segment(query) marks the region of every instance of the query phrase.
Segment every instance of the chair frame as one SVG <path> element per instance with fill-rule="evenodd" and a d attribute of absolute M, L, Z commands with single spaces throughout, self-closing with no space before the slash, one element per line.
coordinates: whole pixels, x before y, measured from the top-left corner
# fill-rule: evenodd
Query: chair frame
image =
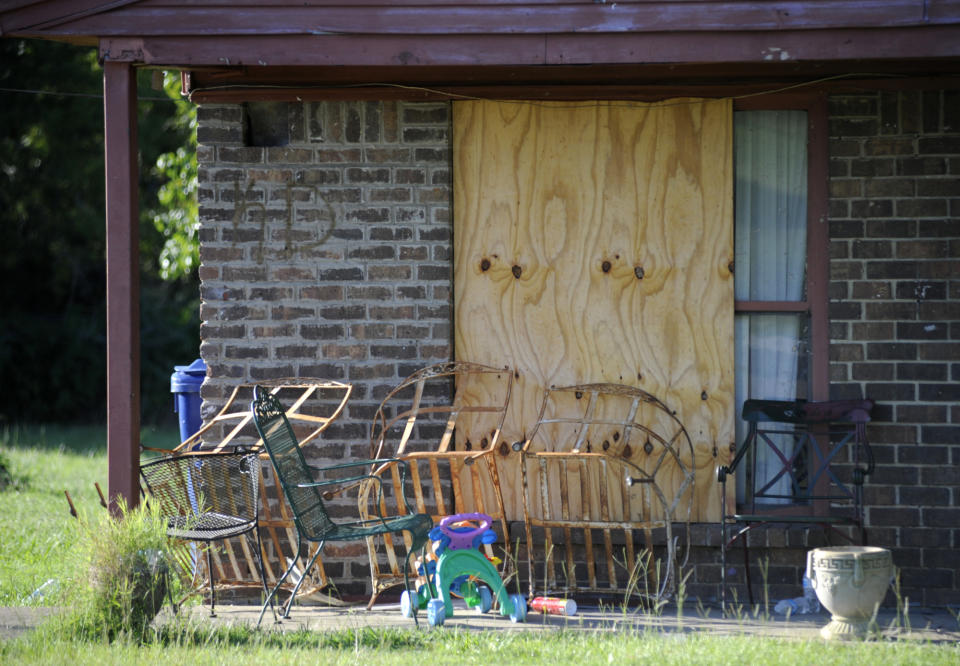
<path fill-rule="evenodd" d="M 717 466 L 717 476 L 721 490 L 721 602 L 726 609 L 727 567 L 727 551 L 740 539 L 743 546 L 745 576 L 750 603 L 753 603 L 748 537 L 751 530 L 775 526 L 810 525 L 821 527 L 829 537 L 834 534 L 853 544 L 854 538 L 837 528 L 844 526 L 852 528 L 864 546 L 867 538 L 864 524 L 862 491 L 866 478 L 874 470 L 874 457 L 866 436 L 866 427 L 874 404 L 872 400 L 853 400 L 810 402 L 804 400 L 786 401 L 747 399 L 742 410 L 742 417 L 748 424 L 748 431 L 743 443 L 729 465 Z M 744 512 L 728 511 L 726 482 L 738 469 L 746 466 L 748 496 Z M 757 450 L 766 446 L 782 464 L 772 475 L 760 479 L 756 470 Z M 850 481 L 841 481 L 836 465 L 850 465 Z M 786 477 L 790 483 L 789 493 L 775 492 L 775 484 Z M 792 452 L 777 444 L 778 438 L 793 442 Z M 840 459 L 845 449 L 850 449 L 849 460 Z"/>
<path fill-rule="evenodd" d="M 694 448 L 685 427 L 662 401 L 641 389 L 613 382 L 546 388 L 536 425 L 522 446 L 521 474 L 526 535 L 530 598 L 540 594 L 635 594 L 659 602 L 675 588 L 679 570 L 685 567 L 690 545 L 690 519 L 694 501 L 695 465 Z M 648 580 L 633 579 L 643 568 L 634 547 L 634 532 L 643 532 L 647 551 L 653 553 L 652 530 L 664 529 L 667 553 L 666 569 L 657 581 L 652 567 L 647 569 Z M 598 506 L 582 506 L 579 517 L 570 504 L 570 484 L 579 480 L 581 502 L 595 494 Z M 537 542 L 533 529 L 542 528 L 544 574 L 540 585 L 535 574 Z M 686 555 L 679 559 L 673 524 L 683 521 L 687 525 Z M 625 565 L 620 576 L 614 548 L 615 532 L 623 535 Z M 669 497 L 661 473 L 667 468 L 681 479 Z M 572 549 L 582 534 L 586 562 L 578 566 Z M 577 412 L 563 412 L 556 401 L 575 397 Z M 603 535 L 603 558 L 594 553 L 593 532 Z M 626 407 L 626 412 L 602 413 L 607 400 Z M 562 559 L 566 582 L 557 579 L 555 561 Z M 547 431 L 559 428 L 564 444 L 552 441 Z M 602 585 L 596 564 L 606 568 L 607 583 Z M 553 530 L 563 531 L 563 542 L 554 542 Z M 585 577 L 576 575 L 580 566 L 585 566 Z M 623 515 L 615 515 L 618 504 Z"/>
<path fill-rule="evenodd" d="M 342 413 L 352 393 L 352 384 L 316 378 L 278 378 L 236 385 L 219 411 L 205 423 L 203 427 L 171 450 L 140 446 L 143 451 L 165 455 L 188 453 L 192 451 L 217 452 L 234 450 L 238 445 L 260 452 L 262 462 L 269 459 L 253 426 L 249 400 L 255 386 L 261 386 L 290 403 L 285 412 L 289 421 L 301 432 L 300 445 L 304 445 L 318 438 Z M 261 465 L 259 525 L 267 551 L 276 553 L 275 558 L 266 557 L 262 563 L 268 586 L 274 584 L 287 565 L 285 548 L 295 541 L 293 520 L 272 465 Z M 237 546 L 227 541 L 223 552 L 212 552 L 212 571 L 216 571 L 217 583 L 221 589 L 243 589 L 260 588 L 262 583 L 245 574 L 241 565 L 244 560 L 249 570 L 254 571 L 255 563 L 246 547 L 235 553 Z M 320 595 L 329 582 L 322 560 L 318 559 L 313 569 L 314 577 L 310 584 L 302 583 L 298 590 L 301 595 Z M 316 416 L 303 410 L 322 391 L 334 392 L 330 411 L 323 416 Z M 334 596 L 324 595 L 327 602 L 333 604 L 340 603 Z"/>
<path fill-rule="evenodd" d="M 378 485 L 377 508 L 382 505 L 382 479 L 375 473 L 360 474 L 320 481 L 301 482 L 288 478 L 287 473 L 291 472 L 307 477 L 354 468 L 368 468 L 372 470 L 404 462 L 394 459 L 363 460 L 323 467 L 318 467 L 307 464 L 295 434 L 277 398 L 259 387 L 255 387 L 251 409 L 254 423 L 276 472 L 284 493 L 291 507 L 297 534 L 296 554 L 287 569 L 270 592 L 258 619 L 258 625 L 262 620 L 263 614 L 282 584 L 292 572 L 302 551 L 303 540 L 319 544 L 284 607 L 282 618 L 288 618 L 299 587 L 320 555 L 327 541 L 362 540 L 371 535 L 408 533 L 411 545 L 404 560 L 404 588 L 409 591 L 409 560 L 414 551 L 419 550 L 423 553 L 433 521 L 427 514 L 414 514 L 405 496 L 401 495 L 407 514 L 385 518 L 381 513 L 371 519 L 362 519 L 351 522 L 335 522 L 330 517 L 322 500 L 333 496 L 336 489 L 372 483 Z M 320 494 L 319 488 L 335 489 Z M 305 496 L 297 491 L 308 491 Z M 286 456 L 292 456 L 290 464 Z"/>
<path fill-rule="evenodd" d="M 405 496 L 405 475 L 400 473 L 409 470 L 413 498 L 420 513 L 429 513 L 424 483 L 432 490 L 435 513 L 429 514 L 436 521 L 449 514 L 478 511 L 490 515 L 500 526 L 504 544 L 510 544 L 509 527 L 505 512 L 496 457 L 510 453 L 510 447 L 500 439 L 511 396 L 514 377 L 512 369 L 465 362 L 441 362 L 418 370 L 393 388 L 382 401 L 372 422 L 370 449 L 372 459 L 392 458 L 402 462 L 381 467 L 373 472 L 378 477 L 389 475 L 395 496 Z M 389 569 L 382 569 L 378 560 L 379 545 L 373 536 L 367 540 L 372 592 L 367 608 L 371 608 L 382 591 L 406 583 L 399 569 L 395 545 L 390 534 L 384 534 L 382 538 Z M 444 417 L 443 432 L 433 450 L 414 451 L 411 443 L 421 417 Z M 473 446 L 457 435 L 464 418 L 489 414 L 493 431 L 484 433 Z M 497 398 L 480 404 L 463 402 L 462 384 L 470 385 L 473 380 L 492 383 Z M 454 381 L 454 392 L 449 403 L 425 405 L 422 401 L 433 382 Z M 371 518 L 371 504 L 380 512 L 387 510 L 381 501 L 372 502 L 370 496 L 374 486 L 361 487 L 359 501 L 361 516 Z M 445 496 L 442 483 L 448 471 L 452 496 Z M 389 435 L 401 425 L 403 430 L 397 442 Z M 495 555 L 492 546 L 485 543 L 484 549 L 488 557 Z M 510 565 L 510 558 L 504 558 L 502 576 Z M 409 507 L 397 506 L 401 514 L 409 512 Z M 409 404 L 405 402 L 410 391 L 414 394 Z M 493 504 L 487 505 L 484 493 Z M 464 481 L 470 479 L 468 491 Z"/>
<path fill-rule="evenodd" d="M 210 596 L 210 616 L 215 617 L 216 592 L 212 542 L 237 537 L 255 536 L 255 548 L 253 559 L 265 593 L 267 589 L 263 563 L 263 551 L 258 524 L 259 516 L 260 462 L 257 452 L 237 446 L 233 451 L 199 451 L 164 457 L 144 463 L 139 468 L 146 502 L 156 502 L 168 524 L 167 536 L 180 540 L 205 542 Z M 234 483 L 242 480 L 231 477 L 233 472 L 250 475 L 249 483 Z M 249 561 L 250 553 L 244 540 L 243 549 Z M 200 506 L 201 500 L 207 506 Z"/>

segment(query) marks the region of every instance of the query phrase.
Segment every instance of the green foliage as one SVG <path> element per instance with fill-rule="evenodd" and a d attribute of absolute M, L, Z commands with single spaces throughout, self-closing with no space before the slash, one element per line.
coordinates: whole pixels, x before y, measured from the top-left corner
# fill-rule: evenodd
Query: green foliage
<path fill-rule="evenodd" d="M 120 638 L 141 642 L 152 633 L 151 623 L 168 596 L 168 588 L 179 580 L 178 572 L 189 570 L 190 555 L 184 544 L 177 544 L 166 537 L 166 523 L 157 504 L 142 503 L 130 510 L 121 499 L 119 505 L 121 518 L 114 518 L 100 511 L 93 520 L 81 515 L 79 523 L 80 536 L 76 553 L 81 562 L 76 576 L 65 589 L 64 602 L 71 609 L 56 626 L 73 638 L 110 641 Z"/>
<path fill-rule="evenodd" d="M 120 642 L 109 645 L 76 640 L 55 640 L 38 631 L 26 639 L 0 643 L 0 661 L 66 664 L 139 663 L 162 664 L 308 664 L 441 664 L 490 666 L 500 664 L 740 664 L 757 663 L 765 666 L 823 664 L 956 664 L 960 649 L 955 643 L 926 644 L 913 641 L 840 644 L 749 635 L 723 635 L 700 633 L 676 633 L 603 628 L 518 631 L 427 630 L 380 628 L 346 628 L 329 632 L 298 631 L 287 633 L 260 631 L 241 626 L 210 628 L 201 624 L 161 629 L 148 643 Z"/>
<path fill-rule="evenodd" d="M 51 592 L 73 577 L 78 563 L 71 555 L 76 549 L 79 536 L 76 519 L 71 516 L 64 492 L 68 490 L 78 511 L 90 515 L 104 512 L 94 485 L 97 481 L 107 493 L 106 433 L 104 425 L 63 427 L 53 425 L 25 427 L 0 426 L 0 450 L 16 483 L 0 494 L 0 606 L 35 605 L 52 605 L 59 602 Z M 176 426 L 159 429 L 143 429 L 141 439 L 148 447 L 169 448 L 179 441 Z M 31 594 L 49 580 L 56 581 L 44 589 L 44 596 L 31 599 Z"/>
<path fill-rule="evenodd" d="M 157 198 L 159 206 L 153 213 L 153 224 L 165 240 L 159 255 L 159 274 L 165 280 L 175 280 L 189 277 L 199 264 L 199 245 L 197 234 L 199 228 L 198 207 L 196 196 L 197 179 L 196 134 L 196 107 L 180 97 L 180 80 L 176 72 L 164 72 L 164 90 L 175 102 L 176 114 L 172 121 L 173 127 L 180 128 L 187 127 L 191 129 L 185 145 L 179 146 L 173 151 L 161 154 L 156 161 L 155 172 L 164 182 L 159 189 Z"/>
<path fill-rule="evenodd" d="M 102 420 L 105 415 L 105 233 L 102 74 L 94 49 L 60 43 L 5 39 L 0 40 L 0 131 L 0 228 L 4 231 L 0 252 L 0 289 L 4 326 L 0 328 L 0 386 L 5 386 L 0 422 L 51 421 L 69 422 Z M 172 420 L 169 378 L 174 366 L 196 359 L 199 342 L 199 291 L 196 273 L 195 121 L 190 103 L 151 88 L 152 71 L 138 74 L 140 167 L 141 345 L 141 395 L 145 422 Z M 166 77 L 171 90 L 175 76 Z"/>
<path fill-rule="evenodd" d="M 23 485 L 23 480 L 15 476 L 11 471 L 11 464 L 1 450 L 0 453 L 0 492 L 16 489 Z"/>

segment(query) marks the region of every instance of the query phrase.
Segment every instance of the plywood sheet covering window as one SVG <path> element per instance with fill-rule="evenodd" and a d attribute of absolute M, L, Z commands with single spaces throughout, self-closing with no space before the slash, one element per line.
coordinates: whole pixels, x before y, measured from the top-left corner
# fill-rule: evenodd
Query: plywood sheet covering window
<path fill-rule="evenodd" d="M 719 460 L 727 460 L 733 437 L 733 311 L 732 108 L 729 101 L 678 99 L 656 104 L 608 101 L 591 103 L 456 102 L 454 108 L 455 347 L 457 359 L 515 367 L 519 373 L 504 430 L 505 442 L 521 440 L 537 418 L 544 387 L 591 382 L 615 382 L 642 387 L 676 410 L 695 444 L 697 475 L 694 521 L 717 521 L 719 498 L 712 473 Z M 520 512 L 520 491 L 504 482 L 505 501 L 512 518 Z"/>

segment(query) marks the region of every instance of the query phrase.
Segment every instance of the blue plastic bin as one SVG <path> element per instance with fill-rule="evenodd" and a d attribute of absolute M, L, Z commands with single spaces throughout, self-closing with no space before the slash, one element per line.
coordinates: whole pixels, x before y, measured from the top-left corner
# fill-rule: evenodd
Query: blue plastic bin
<path fill-rule="evenodd" d="M 178 415 L 181 441 L 185 440 L 198 431 L 202 421 L 200 411 L 201 404 L 200 389 L 206 375 L 206 365 L 202 359 L 197 359 L 188 366 L 174 366 L 174 372 L 171 376 L 171 390 L 175 398 L 174 410 Z"/>

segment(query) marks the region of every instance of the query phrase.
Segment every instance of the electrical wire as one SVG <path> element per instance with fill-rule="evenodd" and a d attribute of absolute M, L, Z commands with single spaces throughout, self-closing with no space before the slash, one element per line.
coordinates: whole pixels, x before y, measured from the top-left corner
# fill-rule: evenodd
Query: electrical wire
<path fill-rule="evenodd" d="M 189 93 L 188 98 L 192 101 L 193 95 L 200 93 L 234 90 L 288 90 L 292 92 L 299 90 L 321 90 L 361 88 L 395 88 L 442 96 L 452 99 L 470 101 L 497 101 L 509 104 L 537 106 L 539 105 L 563 108 L 564 102 L 536 100 L 501 99 L 494 97 L 483 97 L 449 91 L 437 88 L 398 83 L 380 82 L 333 85 L 293 86 L 274 84 L 229 84 L 196 88 Z M 856 78 L 888 78 L 895 75 L 879 73 L 849 72 L 755 92 L 712 98 L 735 100 L 780 93 L 837 80 Z M 574 108 L 603 101 L 607 106 L 627 107 L 638 104 L 662 106 L 676 106 L 697 104 L 702 103 L 700 99 L 646 102 L 624 100 L 585 100 L 581 102 L 568 102 L 569 108 Z M 637 89 L 642 90 L 643 86 L 638 84 Z"/>
<path fill-rule="evenodd" d="M 104 94 L 91 93 L 73 92 L 12 88 L 0 87 L 0 92 L 31 94 L 39 96 L 48 96 L 67 97 L 90 98 L 102 99 Z M 156 101 L 173 102 L 178 101 L 167 97 L 149 96 L 151 97 L 138 97 L 136 101 Z"/>

